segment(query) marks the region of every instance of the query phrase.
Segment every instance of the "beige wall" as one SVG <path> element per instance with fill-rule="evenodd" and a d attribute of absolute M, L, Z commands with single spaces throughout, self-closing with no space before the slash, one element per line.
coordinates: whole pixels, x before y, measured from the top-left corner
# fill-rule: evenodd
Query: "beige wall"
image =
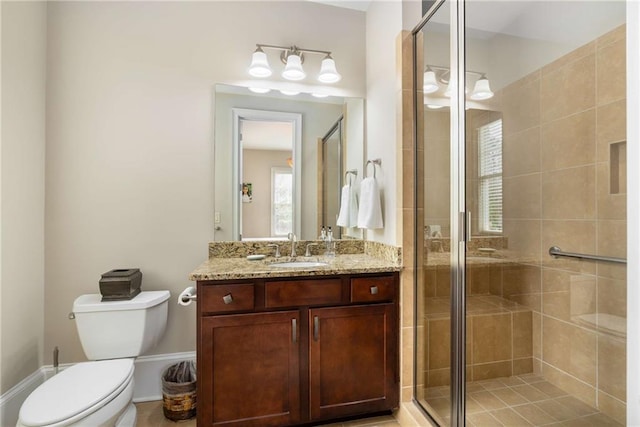
<path fill-rule="evenodd" d="M 295 43 L 302 47 L 331 50 L 343 78 L 336 88 L 348 96 L 364 95 L 364 13 L 307 2 L 57 2 L 49 4 L 48 24 L 47 161 L 46 232 L 45 349 L 57 344 L 61 349 L 61 363 L 84 360 L 73 322 L 66 319 L 75 296 L 96 291 L 100 274 L 116 267 L 140 267 L 143 273 L 143 290 L 170 289 L 174 299 L 189 283 L 186 276 L 207 257 L 207 243 L 213 239 L 214 178 L 212 141 L 214 84 L 247 82 L 246 70 L 256 43 L 282 44 Z M 195 350 L 195 309 L 170 303 L 167 334 L 153 354 Z M 44 363 L 52 362 L 48 354 Z"/>
<path fill-rule="evenodd" d="M 365 232 L 365 239 L 399 245 L 397 209 L 399 196 L 396 191 L 397 157 L 397 146 L 395 142 L 398 138 L 397 131 L 401 128 L 397 122 L 398 82 L 398 73 L 401 69 L 396 62 L 396 39 L 402 28 L 402 2 L 372 2 L 367 12 L 367 68 L 366 72 L 367 94 L 367 112 L 365 161 L 378 158 L 382 159 L 382 165 L 376 170 L 376 176 L 382 195 L 382 209 L 384 228 Z M 372 175 L 371 164 L 367 173 Z"/>
<path fill-rule="evenodd" d="M 47 5 L 43 2 L 2 2 L 2 76 L 1 187 L 2 196 L 0 240 L 0 287 L 1 299 L 0 395 L 42 366 L 43 353 L 53 349 L 44 346 L 44 201 L 45 133 L 46 21 Z"/>
<path fill-rule="evenodd" d="M 501 93 L 504 118 L 503 168 L 504 172 L 504 229 L 514 255 L 530 260 L 510 273 L 511 285 L 517 286 L 508 297 L 533 308 L 534 369 L 553 382 L 623 423 L 625 408 L 625 340 L 607 332 L 602 323 L 595 327 L 585 324 L 580 316 L 597 313 L 617 315 L 623 322 L 626 317 L 626 267 L 622 265 L 550 258 L 547 253 L 549 247 L 555 245 L 567 251 L 626 257 L 626 189 L 614 195 L 610 191 L 610 144 L 625 140 L 625 30 L 621 27 L 579 48 L 507 87 Z"/>

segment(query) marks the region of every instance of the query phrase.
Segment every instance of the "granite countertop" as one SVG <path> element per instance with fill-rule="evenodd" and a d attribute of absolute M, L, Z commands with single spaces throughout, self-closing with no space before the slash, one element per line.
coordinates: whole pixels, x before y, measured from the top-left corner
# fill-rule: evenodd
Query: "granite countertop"
<path fill-rule="evenodd" d="M 334 256 L 313 256 L 309 257 L 299 256 L 293 259 L 285 256 L 278 258 L 270 256 L 262 260 L 250 260 L 240 257 L 226 258 L 220 257 L 208 259 L 193 271 L 189 276 L 189 280 L 195 281 L 202 280 L 218 280 L 264 278 L 308 276 L 316 276 L 389 272 L 401 271 L 399 263 L 365 254 L 341 254 Z M 326 262 L 330 265 L 325 266 L 304 268 L 285 268 L 272 266 L 273 263 L 294 261 Z"/>

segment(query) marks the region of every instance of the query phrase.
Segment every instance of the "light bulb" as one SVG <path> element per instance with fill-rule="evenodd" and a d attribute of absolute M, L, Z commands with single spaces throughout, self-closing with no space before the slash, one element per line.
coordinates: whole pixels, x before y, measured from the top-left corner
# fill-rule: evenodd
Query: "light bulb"
<path fill-rule="evenodd" d="M 476 81 L 473 92 L 469 97 L 473 100 L 484 100 L 492 98 L 495 94 L 491 91 L 488 79 L 484 75 Z"/>
<path fill-rule="evenodd" d="M 304 79 L 307 76 L 302 67 L 301 57 L 296 54 L 290 54 L 287 58 L 286 66 L 282 73 L 282 77 L 286 79 L 295 81 Z"/>
<path fill-rule="evenodd" d="M 334 61 L 329 54 L 322 60 L 320 73 L 318 77 L 318 80 L 323 83 L 333 83 L 337 82 L 341 79 L 341 75 L 337 71 Z"/>
<path fill-rule="evenodd" d="M 250 65 L 248 71 L 251 76 L 256 77 L 262 78 L 271 76 L 272 71 L 269 65 L 267 57 L 264 51 L 259 46 L 252 56 L 252 60 Z"/>
<path fill-rule="evenodd" d="M 424 74 L 423 89 L 423 93 L 432 93 L 436 92 L 439 88 L 436 79 L 435 72 L 428 67 Z"/>

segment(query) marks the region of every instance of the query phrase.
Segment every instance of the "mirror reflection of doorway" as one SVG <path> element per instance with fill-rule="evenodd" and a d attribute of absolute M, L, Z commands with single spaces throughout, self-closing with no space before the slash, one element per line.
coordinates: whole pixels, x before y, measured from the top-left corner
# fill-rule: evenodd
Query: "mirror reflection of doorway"
<path fill-rule="evenodd" d="M 235 176 L 239 190 L 236 204 L 237 212 L 237 234 L 241 240 L 248 240 L 286 238 L 287 234 L 296 231 L 295 158 L 297 128 L 299 124 L 295 119 L 287 118 L 288 113 L 258 112 L 254 115 L 245 112 L 237 117 L 237 172 Z"/>

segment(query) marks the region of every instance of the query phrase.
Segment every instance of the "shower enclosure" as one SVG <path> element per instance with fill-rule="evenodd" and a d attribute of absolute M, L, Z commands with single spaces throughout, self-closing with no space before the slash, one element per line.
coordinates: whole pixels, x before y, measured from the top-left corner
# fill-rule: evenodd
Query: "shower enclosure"
<path fill-rule="evenodd" d="M 414 397 L 428 415 L 440 425 L 608 425 L 624 425 L 626 402 L 626 148 L 625 2 L 619 1 L 470 1 L 437 0 L 414 31 L 416 153 L 425 163 L 416 169 L 417 225 L 415 362 Z"/>

